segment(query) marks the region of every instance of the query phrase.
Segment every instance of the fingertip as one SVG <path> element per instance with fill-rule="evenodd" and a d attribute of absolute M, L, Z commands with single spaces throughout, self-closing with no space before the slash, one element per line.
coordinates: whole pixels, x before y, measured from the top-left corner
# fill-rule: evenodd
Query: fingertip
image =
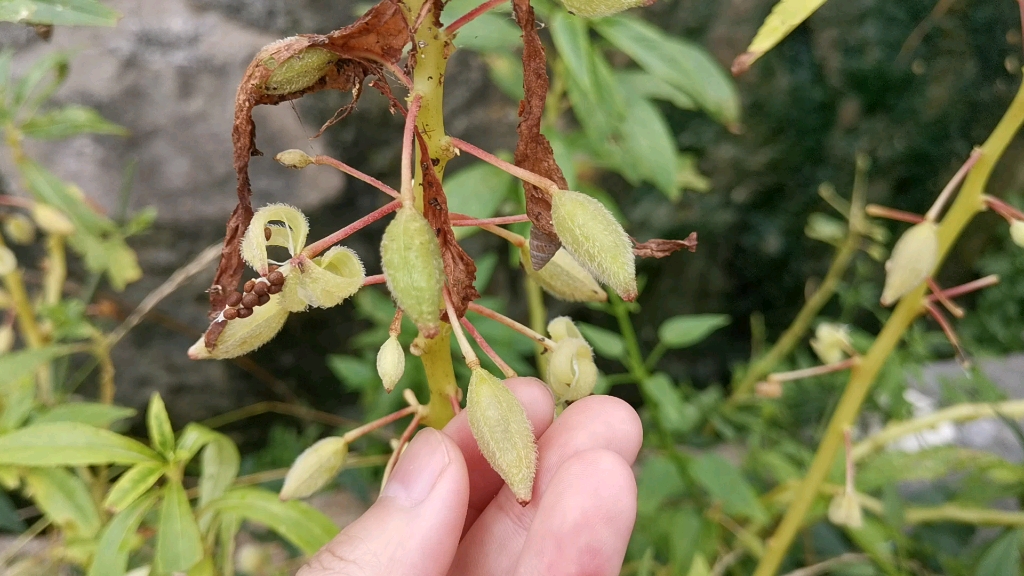
<path fill-rule="evenodd" d="M 622 399 L 616 397 L 604 395 L 587 396 L 571 405 L 563 412 L 561 419 L 566 419 L 570 421 L 581 420 L 589 420 L 602 423 L 602 427 L 606 429 L 606 435 L 615 438 L 616 451 L 630 464 L 634 461 L 641 447 L 643 439 L 643 432 L 642 423 L 638 414 L 635 409 Z"/>

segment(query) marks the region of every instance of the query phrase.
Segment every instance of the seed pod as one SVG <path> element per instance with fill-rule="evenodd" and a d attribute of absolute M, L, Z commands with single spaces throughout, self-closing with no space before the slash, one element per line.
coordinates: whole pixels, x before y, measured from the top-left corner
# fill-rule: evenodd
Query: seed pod
<path fill-rule="evenodd" d="M 253 351 L 272 339 L 284 325 L 289 313 L 281 304 L 281 296 L 273 296 L 267 304 L 254 309 L 244 308 L 237 309 L 238 318 L 227 323 L 217 340 L 215 347 L 211 350 L 207 349 L 203 336 L 188 350 L 189 357 L 194 360 L 205 359 L 224 359 L 236 357 Z"/>
<path fill-rule="evenodd" d="M 816 327 L 815 337 L 810 340 L 810 344 L 814 352 L 823 363 L 830 364 L 841 361 L 852 347 L 852 343 L 850 339 L 848 326 L 839 324 L 823 322 Z"/>
<path fill-rule="evenodd" d="M 562 0 L 562 4 L 569 13 L 584 18 L 598 18 L 613 15 L 631 8 L 653 5 L 654 0 Z"/>
<path fill-rule="evenodd" d="M 328 308 L 339 304 L 359 290 L 365 278 L 365 271 L 360 260 L 354 251 L 346 247 L 334 246 L 320 257 L 310 259 L 303 255 L 293 258 L 292 262 L 276 272 L 286 274 L 287 280 L 283 286 L 282 294 L 284 307 L 293 312 L 305 310 L 309 306 Z"/>
<path fill-rule="evenodd" d="M 32 220 L 23 214 L 19 213 L 15 213 L 3 220 L 3 226 L 4 234 L 14 243 L 18 245 L 28 245 L 34 242 L 36 234 L 36 227 Z"/>
<path fill-rule="evenodd" d="M 75 231 L 75 226 L 61 211 L 46 204 L 37 202 L 32 206 L 31 215 L 37 225 L 46 233 L 64 236 L 71 236 Z"/>
<path fill-rule="evenodd" d="M 466 409 L 472 433 L 477 442 L 481 452 L 494 470 L 501 476 L 521 504 L 527 504 L 531 499 L 537 464 L 537 448 L 532 428 L 524 410 L 510 390 L 498 378 L 479 367 L 473 370 L 468 387 Z"/>
<path fill-rule="evenodd" d="M 635 273 L 635 257 L 633 253 L 631 240 L 622 227 L 605 206 L 595 199 L 582 193 L 570 191 L 560 191 L 552 197 L 552 222 L 563 245 L 581 266 L 591 274 L 597 281 L 607 285 L 617 292 L 626 301 L 636 300 L 637 292 Z"/>
<path fill-rule="evenodd" d="M 571 318 L 567 316 L 553 318 L 548 324 L 547 329 L 550 336 L 556 343 L 568 338 L 574 338 L 583 339 L 582 333 L 576 328 Z"/>
<path fill-rule="evenodd" d="M 890 257 L 885 265 L 886 277 L 881 298 L 881 305 L 889 306 L 925 281 L 933 272 L 938 260 L 938 227 L 934 222 L 926 220 L 911 227 L 900 237 L 894 246 Z"/>
<path fill-rule="evenodd" d="M 841 493 L 834 496 L 831 501 L 828 510 L 828 517 L 831 522 L 836 525 L 857 529 L 863 527 L 863 520 L 861 507 L 855 493 L 849 490 L 845 490 Z"/>
<path fill-rule="evenodd" d="M 405 366 L 405 354 L 401 345 L 396 336 L 391 335 L 379 349 L 376 360 L 377 371 L 382 381 L 385 390 L 389 393 L 393 390 L 403 375 Z"/>
<path fill-rule="evenodd" d="M 317 47 L 308 47 L 279 63 L 272 57 L 266 57 L 261 61 L 264 66 L 273 71 L 262 88 L 266 94 L 290 94 L 312 86 L 326 74 L 332 64 L 338 60 L 338 56 L 328 50 Z M 275 47 L 276 43 L 268 46 L 261 50 L 261 55 Z M 278 42 L 288 42 L 288 38 Z"/>
<path fill-rule="evenodd" d="M 308 231 L 308 223 L 303 213 L 296 208 L 285 204 L 271 204 L 259 209 L 254 215 L 243 237 L 241 245 L 241 254 L 246 263 L 261 275 L 269 274 L 269 266 L 267 246 L 281 246 L 286 248 L 290 255 L 296 255 L 305 247 Z M 267 241 L 264 230 L 268 227 L 272 230 L 271 238 Z M 284 225 L 270 224 L 270 222 L 283 222 Z"/>
<path fill-rule="evenodd" d="M 313 164 L 313 158 L 303 151 L 296 149 L 290 149 L 281 152 L 275 156 L 275 160 L 286 167 L 294 169 L 301 169 Z"/>
<path fill-rule="evenodd" d="M 348 443 L 343 437 L 329 437 L 318 441 L 301 453 L 289 469 L 287 473 L 279 495 L 281 500 L 288 500 L 308 497 L 332 481 L 343 467 L 348 451 Z"/>
<path fill-rule="evenodd" d="M 1015 244 L 1020 247 L 1024 247 L 1024 221 L 1020 220 L 1014 220 L 1010 226 L 1010 237 Z"/>
<path fill-rule="evenodd" d="M 564 401 L 575 401 L 590 394 L 596 384 L 598 373 L 591 348 L 586 341 L 580 338 L 566 338 L 558 341 L 548 363 L 547 381 L 558 398 Z"/>
<path fill-rule="evenodd" d="M 17 259 L 13 252 L 8 248 L 6 246 L 0 245 L 0 277 L 9 274 L 15 270 L 17 266 Z"/>
<path fill-rule="evenodd" d="M 560 248 L 542 269 L 534 271 L 529 250 L 525 244 L 520 250 L 522 267 L 531 278 L 546 291 L 553 296 L 564 301 L 577 302 L 600 302 L 607 301 L 607 294 L 590 274 L 579 265 L 567 251 Z"/>
<path fill-rule="evenodd" d="M 381 244 L 382 267 L 392 296 L 398 305 L 426 337 L 431 338 L 437 334 L 440 326 L 439 312 L 445 276 L 438 242 L 434 232 L 425 218 L 412 207 L 403 205 L 385 231 Z"/>

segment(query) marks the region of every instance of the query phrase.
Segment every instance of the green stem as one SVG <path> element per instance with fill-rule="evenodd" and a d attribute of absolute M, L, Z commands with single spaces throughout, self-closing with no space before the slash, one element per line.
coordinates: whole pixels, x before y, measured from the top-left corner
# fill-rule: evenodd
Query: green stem
<path fill-rule="evenodd" d="M 920 286 L 902 298 L 861 363 L 852 370 L 851 376 L 807 473 L 800 485 L 796 498 L 784 515 L 755 571 L 752 576 L 771 576 L 776 573 L 818 493 L 818 489 L 828 474 L 843 442 L 843 431 L 853 423 L 876 376 L 909 327 L 923 310 L 926 283 L 922 282 Z M 939 226 L 939 262 L 941 263 L 964 228 L 977 213 L 984 209 L 984 188 L 995 165 L 1024 121 L 1024 89 L 1019 89 L 1009 108 L 983 146 L 980 158 L 966 179 L 960 193 Z"/>
<path fill-rule="evenodd" d="M 530 325 L 531 329 L 541 334 L 547 333 L 547 312 L 541 287 L 528 275 L 524 275 L 524 286 L 526 291 Z M 545 347 L 539 342 L 534 341 L 536 363 L 539 374 L 543 375 L 547 373 L 547 362 L 548 358 Z"/>
<path fill-rule="evenodd" d="M 459 391 L 455 376 L 450 344 L 451 328 L 449 324 L 442 323 L 440 336 L 432 339 L 423 338 L 422 353 L 419 357 L 423 364 L 430 393 L 430 398 L 428 404 L 428 412 L 423 421 L 425 425 L 440 429 L 455 415 L 450 398 L 459 398 Z"/>
<path fill-rule="evenodd" d="M 609 301 L 614 315 L 618 323 L 620 332 L 624 340 L 627 354 L 626 361 L 626 366 L 635 379 L 639 382 L 647 379 L 650 375 L 645 363 L 633 325 L 629 316 L 629 311 L 624 301 L 614 292 L 610 292 Z"/>

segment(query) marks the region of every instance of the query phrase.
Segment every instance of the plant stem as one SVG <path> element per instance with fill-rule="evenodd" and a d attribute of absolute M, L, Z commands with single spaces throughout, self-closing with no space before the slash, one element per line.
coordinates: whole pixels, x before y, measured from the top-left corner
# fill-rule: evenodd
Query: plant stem
<path fill-rule="evenodd" d="M 462 27 L 488 11 L 507 2 L 509 0 L 489 0 L 473 9 L 450 24 L 444 30 L 447 35 L 451 37 Z"/>
<path fill-rule="evenodd" d="M 384 274 L 380 274 L 376 275 L 368 276 L 363 280 L 363 287 L 368 286 L 386 283 L 386 278 Z"/>
<path fill-rule="evenodd" d="M 345 239 L 354 233 L 379 220 L 385 216 L 397 210 L 402 204 L 400 200 L 395 200 L 372 212 L 324 238 L 306 247 L 301 253 L 310 258 L 315 257 L 334 244 Z"/>
<path fill-rule="evenodd" d="M 876 376 L 909 327 L 923 310 L 921 304 L 925 297 L 926 285 L 922 284 L 902 298 L 860 364 L 852 370 L 851 377 L 831 419 L 806 475 L 801 482 L 796 498 L 786 511 L 773 536 L 769 538 L 765 556 L 761 558 L 753 576 L 771 576 L 777 572 L 793 539 L 800 528 L 818 493 L 818 488 L 827 476 L 842 442 L 843 429 L 853 424 Z M 939 255 L 938 262 L 942 262 L 955 241 L 972 218 L 985 207 L 983 196 L 985 186 L 995 165 L 1024 121 L 1024 89 L 1019 89 L 1007 111 L 981 149 L 981 156 L 968 175 L 959 194 L 939 226 Z"/>
<path fill-rule="evenodd" d="M 360 171 L 336 159 L 322 155 L 318 155 L 313 158 L 314 164 L 330 166 L 344 173 L 352 176 L 374 187 L 396 199 L 400 198 L 400 193 L 379 180 Z"/>
<path fill-rule="evenodd" d="M 528 222 L 530 218 L 525 214 L 514 215 L 508 216 L 477 219 L 459 214 L 452 214 L 451 222 L 452 226 L 473 226 L 496 225 L 503 225 Z"/>
<path fill-rule="evenodd" d="M 506 378 L 512 378 L 518 375 L 493 349 L 469 320 L 464 317 L 460 319 L 462 325 L 485 353 L 498 367 Z"/>
<path fill-rule="evenodd" d="M 56 234 L 49 234 L 46 239 L 47 254 L 43 285 L 43 301 L 50 306 L 54 306 L 60 303 L 67 274 L 65 242 L 64 237 Z"/>
<path fill-rule="evenodd" d="M 526 326 L 510 318 L 492 310 L 471 302 L 468 306 L 469 310 L 498 322 L 530 338 L 544 347 L 549 350 L 553 350 L 555 346 L 554 342 L 541 334 Z"/>
<path fill-rule="evenodd" d="M 942 297 L 947 298 L 953 298 L 991 286 L 998 284 L 1001 278 L 998 275 L 993 274 L 961 285 L 946 289 L 942 291 Z M 936 294 L 931 294 L 927 299 L 931 302 L 938 300 L 939 296 Z"/>
<path fill-rule="evenodd" d="M 421 406 L 408 406 L 395 412 L 360 426 L 345 433 L 342 438 L 350 444 L 359 438 L 367 434 L 406 416 L 414 414 L 421 410 Z"/>
<path fill-rule="evenodd" d="M 539 333 L 545 332 L 547 328 L 547 312 L 542 288 L 528 275 L 524 275 L 524 285 L 526 294 L 530 326 L 533 330 Z M 538 374 L 547 375 L 548 357 L 545 353 L 546 349 L 542 343 L 536 341 L 534 345 L 535 357 L 535 362 L 538 369 Z"/>
<path fill-rule="evenodd" d="M 419 424 L 422 418 L 422 413 L 418 412 L 410 422 L 399 439 L 398 444 L 388 459 L 383 472 L 381 485 L 382 490 L 392 471 L 398 460 Z"/>
<path fill-rule="evenodd" d="M 454 309 L 447 287 L 443 293 L 444 300 L 449 323 L 455 335 L 461 351 L 468 367 L 472 370 L 480 367 L 480 361 L 472 347 L 465 336 Z"/>
<path fill-rule="evenodd" d="M 516 247 L 521 248 L 526 245 L 527 241 L 524 237 L 501 227 L 488 224 L 482 224 L 479 228 L 504 239 Z"/>
<path fill-rule="evenodd" d="M 929 210 L 924 216 L 925 220 L 935 221 L 953 193 L 979 159 L 981 152 L 980 148 L 975 148 L 967 160 L 955 174 L 940 193 Z"/>
<path fill-rule="evenodd" d="M 442 322 L 439 336 L 432 339 L 423 338 L 422 351 L 420 358 L 423 364 L 430 392 L 430 397 L 428 405 L 428 412 L 424 419 L 425 424 L 434 428 L 441 429 L 456 414 L 452 407 L 453 400 L 457 400 L 459 391 L 455 376 L 450 343 L 451 325 Z"/>
<path fill-rule="evenodd" d="M 883 218 L 912 224 L 916 224 L 925 220 L 921 215 L 905 211 L 898 210 L 874 204 L 870 204 L 865 207 L 865 212 L 872 217 Z"/>
<path fill-rule="evenodd" d="M 41 348 L 45 343 L 45 339 L 37 323 L 34 310 L 25 287 L 20 269 L 16 268 L 2 277 L 5 286 L 12 299 L 20 333 L 28 348 Z M 48 405 L 53 401 L 52 378 L 52 372 L 49 364 L 45 364 L 36 371 L 37 391 L 40 402 Z M 0 247 L 6 247 L 2 237 L 0 236 Z"/>
<path fill-rule="evenodd" d="M 784 382 L 797 380 L 831 373 L 848 369 L 856 366 L 859 362 L 859 358 L 855 357 L 851 357 L 841 361 L 830 364 L 814 366 L 809 368 L 769 374 L 767 380 L 771 382 Z"/>
<path fill-rule="evenodd" d="M 413 155 L 415 125 L 422 99 L 420 94 L 413 93 L 407 112 L 403 138 L 401 161 L 401 199 L 403 206 L 412 206 L 415 201 L 413 191 L 414 183 L 412 178 L 413 170 Z"/>
<path fill-rule="evenodd" d="M 494 155 L 458 138 L 451 138 L 452 145 L 459 150 L 467 152 L 476 157 L 526 182 L 534 185 L 551 195 L 559 192 L 559 186 L 547 178 L 514 165 L 501 159 Z"/>

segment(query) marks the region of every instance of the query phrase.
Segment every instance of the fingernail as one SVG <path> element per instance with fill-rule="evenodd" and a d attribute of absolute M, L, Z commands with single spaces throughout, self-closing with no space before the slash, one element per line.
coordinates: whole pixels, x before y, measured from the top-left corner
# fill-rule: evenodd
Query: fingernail
<path fill-rule="evenodd" d="M 381 496 L 397 499 L 401 503 L 410 507 L 419 504 L 428 496 L 443 471 L 449 463 L 450 459 L 447 448 L 438 431 L 427 428 L 418 433 L 402 454 L 383 489 Z"/>

